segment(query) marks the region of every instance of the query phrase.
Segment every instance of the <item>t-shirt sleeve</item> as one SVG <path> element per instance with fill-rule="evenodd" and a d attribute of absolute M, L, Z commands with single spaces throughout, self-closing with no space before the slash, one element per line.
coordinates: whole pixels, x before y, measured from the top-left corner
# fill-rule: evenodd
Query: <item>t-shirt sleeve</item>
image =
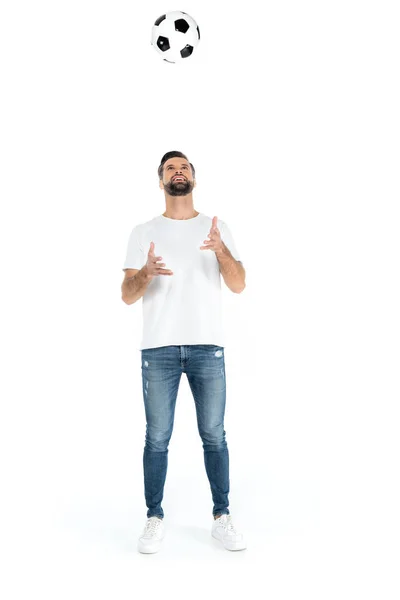
<path fill-rule="evenodd" d="M 123 269 L 136 269 L 140 270 L 144 265 L 146 261 L 140 240 L 138 226 L 136 226 L 131 232 L 129 237 L 125 261 L 124 264 Z"/>
<path fill-rule="evenodd" d="M 239 261 L 241 260 L 234 241 L 230 230 L 226 223 L 223 222 L 219 228 L 221 233 L 221 238 L 224 243 L 227 247 L 235 260 Z"/>

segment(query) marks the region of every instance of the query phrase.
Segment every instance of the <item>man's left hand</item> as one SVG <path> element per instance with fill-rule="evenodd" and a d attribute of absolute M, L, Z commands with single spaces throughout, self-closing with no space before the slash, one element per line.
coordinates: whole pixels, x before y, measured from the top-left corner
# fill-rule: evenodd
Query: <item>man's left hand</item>
<path fill-rule="evenodd" d="M 213 216 L 212 224 L 209 235 L 208 233 L 209 240 L 204 240 L 205 246 L 200 247 L 200 249 L 210 249 L 217 253 L 221 252 L 223 249 L 223 243 L 221 239 L 220 232 L 217 226 L 217 216 Z"/>

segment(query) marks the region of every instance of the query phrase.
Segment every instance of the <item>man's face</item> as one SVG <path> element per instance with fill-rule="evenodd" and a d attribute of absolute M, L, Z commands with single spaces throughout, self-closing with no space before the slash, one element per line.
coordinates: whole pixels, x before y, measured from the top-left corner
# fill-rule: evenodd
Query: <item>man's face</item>
<path fill-rule="evenodd" d="M 189 163 L 186 159 L 179 157 L 173 157 L 165 162 L 163 170 L 163 179 L 160 183 L 160 187 L 166 191 L 170 196 L 184 196 L 188 194 L 192 191 L 196 184 L 193 178 L 191 168 Z"/>

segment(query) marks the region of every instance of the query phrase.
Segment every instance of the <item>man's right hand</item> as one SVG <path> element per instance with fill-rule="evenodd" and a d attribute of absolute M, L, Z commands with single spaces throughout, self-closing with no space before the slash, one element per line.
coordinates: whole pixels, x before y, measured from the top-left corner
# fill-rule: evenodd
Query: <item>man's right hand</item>
<path fill-rule="evenodd" d="M 171 270 L 160 268 L 165 266 L 165 263 L 158 263 L 163 257 L 156 257 L 154 251 L 154 242 L 150 242 L 150 248 L 148 254 L 148 258 L 145 267 L 145 271 L 148 278 L 151 279 L 155 276 L 162 275 L 172 275 L 173 273 Z"/>

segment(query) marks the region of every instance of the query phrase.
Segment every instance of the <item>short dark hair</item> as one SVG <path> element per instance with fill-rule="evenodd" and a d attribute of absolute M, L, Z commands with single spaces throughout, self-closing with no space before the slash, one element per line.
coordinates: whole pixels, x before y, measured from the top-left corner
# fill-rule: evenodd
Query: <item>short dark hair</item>
<path fill-rule="evenodd" d="M 160 180 L 162 179 L 163 175 L 163 170 L 165 162 L 171 158 L 176 157 L 180 157 L 185 159 L 188 160 L 187 156 L 181 152 L 179 151 L 171 151 L 164 154 L 164 155 L 161 160 L 161 162 L 158 168 L 158 176 Z M 190 161 L 188 161 L 192 170 L 193 178 L 195 178 L 195 169 L 193 165 Z"/>

